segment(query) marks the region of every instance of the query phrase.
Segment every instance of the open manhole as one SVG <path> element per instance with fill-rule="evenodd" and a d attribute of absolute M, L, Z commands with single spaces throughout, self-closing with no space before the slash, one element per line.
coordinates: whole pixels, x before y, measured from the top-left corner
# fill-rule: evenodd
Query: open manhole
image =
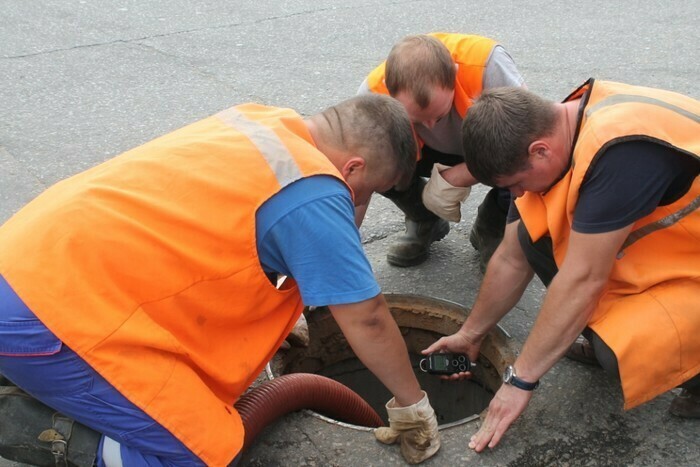
<path fill-rule="evenodd" d="M 457 331 L 469 313 L 468 309 L 456 303 L 443 300 L 415 295 L 397 294 L 385 294 L 388 305 L 404 336 L 414 369 L 421 386 L 428 394 L 441 428 L 462 424 L 474 419 L 486 408 L 501 383 L 501 376 L 506 366 L 514 361 L 515 353 L 505 331 L 498 326 L 485 338 L 477 364 L 473 371 L 474 379 L 459 381 L 443 381 L 439 377 L 425 373 L 419 369 L 420 351 L 441 337 Z M 306 314 L 311 342 L 308 348 L 293 347 L 285 352 L 278 352 L 268 368 L 268 378 L 291 373 L 314 373 L 329 377 L 347 386 L 364 398 L 388 424 L 384 405 L 392 396 L 379 381 L 356 357 L 328 310 L 320 308 Z M 363 427 L 341 423 L 313 413 L 323 419 L 356 429 L 368 429 Z"/>

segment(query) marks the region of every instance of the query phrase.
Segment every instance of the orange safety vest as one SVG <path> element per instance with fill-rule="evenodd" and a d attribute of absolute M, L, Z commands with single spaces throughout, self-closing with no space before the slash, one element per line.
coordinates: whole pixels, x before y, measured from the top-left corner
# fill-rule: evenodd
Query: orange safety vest
<path fill-rule="evenodd" d="M 53 186 L 0 227 L 0 273 L 43 323 L 131 401 L 165 427 L 208 465 L 225 466 L 241 449 L 244 437 L 242 421 L 232 405 L 256 378 L 296 322 L 303 308 L 298 288 L 293 281 L 278 291 L 261 269 L 256 246 L 255 212 L 266 200 L 295 180 L 318 174 L 342 176 L 316 147 L 301 117 L 293 111 L 248 104 L 232 108 L 157 139 Z"/>
<path fill-rule="evenodd" d="M 449 50 L 454 62 L 458 66 L 455 85 L 454 107 L 463 119 L 468 109 L 483 90 L 483 76 L 487 61 L 497 42 L 489 38 L 473 35 L 442 33 L 431 33 L 430 35 L 441 41 Z M 389 94 L 385 84 L 385 61 L 368 75 L 367 81 L 369 89 L 374 93 Z"/>
<path fill-rule="evenodd" d="M 661 207 L 636 222 L 617 256 L 607 285 L 588 324 L 614 352 L 618 361 L 626 409 L 639 405 L 676 386 L 700 373 L 700 243 L 700 177 L 697 177 L 686 194 L 671 204 Z M 561 267 L 567 251 L 573 216 L 582 183 L 591 164 L 605 153 L 606 148 L 617 141 L 644 140 L 660 143 L 700 160 L 700 101 L 671 92 L 610 82 L 589 80 L 565 100 L 585 99 L 572 156 L 572 167 L 563 179 L 545 194 L 527 193 L 515 202 L 533 242 L 548 234 L 552 239 L 556 264 Z"/>

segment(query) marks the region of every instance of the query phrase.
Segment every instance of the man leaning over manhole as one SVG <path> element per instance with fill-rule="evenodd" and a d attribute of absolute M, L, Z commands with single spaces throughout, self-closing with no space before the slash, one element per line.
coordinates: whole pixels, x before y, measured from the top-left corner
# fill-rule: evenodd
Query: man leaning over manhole
<path fill-rule="evenodd" d="M 517 360 L 505 370 L 504 383 L 490 404 L 485 421 L 468 445 L 478 452 L 495 447 L 514 420 L 525 410 L 541 377 L 564 355 L 597 364 L 619 377 L 627 410 L 679 386 L 683 389 L 671 402 L 671 415 L 700 419 L 700 159 L 700 102 L 673 92 L 590 79 L 560 103 L 551 103 L 522 88 L 502 88 L 484 92 L 470 110 L 463 124 L 464 157 L 471 173 L 483 183 L 509 189 L 516 199 L 510 209 L 505 236 L 492 258 L 470 316 L 459 331 L 434 343 L 427 351 L 447 350 L 467 352 L 472 359 L 476 358 L 483 336 L 515 305 L 535 272 L 548 288 L 538 316 Z"/>

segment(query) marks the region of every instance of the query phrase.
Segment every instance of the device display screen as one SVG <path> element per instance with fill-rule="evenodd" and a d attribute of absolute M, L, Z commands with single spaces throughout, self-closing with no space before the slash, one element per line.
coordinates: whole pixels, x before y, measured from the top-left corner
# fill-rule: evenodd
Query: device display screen
<path fill-rule="evenodd" d="M 432 374 L 447 375 L 463 372 L 468 372 L 472 366 L 466 354 L 438 353 L 434 353 L 421 360 L 419 366 L 421 370 Z"/>
<path fill-rule="evenodd" d="M 437 370 L 446 370 L 448 366 L 448 359 L 444 357 L 439 357 L 441 358 L 434 358 L 433 362 L 434 364 L 434 368 Z"/>

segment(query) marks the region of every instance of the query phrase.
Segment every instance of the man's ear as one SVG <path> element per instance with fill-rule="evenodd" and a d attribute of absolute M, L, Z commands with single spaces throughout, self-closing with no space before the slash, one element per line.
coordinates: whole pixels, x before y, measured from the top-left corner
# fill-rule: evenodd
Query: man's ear
<path fill-rule="evenodd" d="M 341 174 L 346 181 L 349 176 L 355 174 L 366 167 L 366 162 L 363 157 L 356 156 L 352 156 L 344 163 L 341 170 Z"/>
<path fill-rule="evenodd" d="M 541 140 L 537 140 L 533 142 L 528 146 L 528 156 L 534 158 L 548 158 L 550 155 L 550 146 L 545 141 Z"/>

